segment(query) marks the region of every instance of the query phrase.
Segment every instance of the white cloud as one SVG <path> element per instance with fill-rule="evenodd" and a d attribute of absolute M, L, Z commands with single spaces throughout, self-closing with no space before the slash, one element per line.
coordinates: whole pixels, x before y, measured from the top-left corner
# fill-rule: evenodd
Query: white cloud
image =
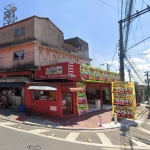
<path fill-rule="evenodd" d="M 131 62 L 138 63 L 145 63 L 146 61 L 142 59 L 138 58 L 131 58 L 129 59 Z"/>

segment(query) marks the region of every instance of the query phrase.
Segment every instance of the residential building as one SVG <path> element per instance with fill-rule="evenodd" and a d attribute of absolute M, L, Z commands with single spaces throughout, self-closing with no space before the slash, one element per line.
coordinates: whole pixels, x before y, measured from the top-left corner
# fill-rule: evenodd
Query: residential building
<path fill-rule="evenodd" d="M 79 52 L 79 54 L 80 56 L 85 58 L 89 58 L 89 50 L 88 43 L 81 39 L 82 38 L 76 37 L 75 38 L 65 39 L 64 42 L 77 48 Z"/>
<path fill-rule="evenodd" d="M 84 56 L 79 54 L 82 53 L 75 46 L 64 43 L 64 39 L 63 32 L 53 23 L 47 18 L 43 18 L 35 16 L 30 17 L 9 25 L 0 28 L 0 77 L 4 78 L 9 77 L 17 77 L 22 76 L 27 77 L 31 77 L 35 70 L 39 69 L 41 67 L 40 66 L 59 63 L 62 62 L 70 62 L 86 64 L 90 64 L 91 59 L 88 57 L 82 57 Z"/>

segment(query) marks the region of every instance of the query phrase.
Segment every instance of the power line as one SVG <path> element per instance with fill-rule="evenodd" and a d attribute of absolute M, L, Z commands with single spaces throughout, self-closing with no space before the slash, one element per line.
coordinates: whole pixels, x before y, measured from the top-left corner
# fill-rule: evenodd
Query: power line
<path fill-rule="evenodd" d="M 109 4 L 101 0 L 98 1 L 100 1 L 106 5 L 118 11 L 120 11 L 120 10 Z"/>
<path fill-rule="evenodd" d="M 143 39 L 144 39 L 143 27 L 142 26 L 141 17 L 139 15 L 140 19 L 141 28 Z M 144 46 L 145 50 L 146 50 L 145 40 L 144 42 Z"/>
<path fill-rule="evenodd" d="M 133 66 L 126 55 L 125 56 L 125 57 L 132 68 L 140 80 L 144 83 L 145 83 L 138 74 Z"/>
<path fill-rule="evenodd" d="M 147 5 L 150 5 L 144 1 L 144 0 L 140 0 Z"/>
<path fill-rule="evenodd" d="M 114 62 L 114 58 L 116 54 L 118 49 L 117 50 L 118 46 L 118 43 L 116 46 L 116 49 L 114 54 L 110 65 L 109 66 L 109 70 L 112 65 L 113 60 Z"/>
<path fill-rule="evenodd" d="M 143 40 L 131 47 L 126 50 L 127 51 L 131 49 L 141 43 L 150 38 L 150 36 L 148 37 L 147 38 Z"/>

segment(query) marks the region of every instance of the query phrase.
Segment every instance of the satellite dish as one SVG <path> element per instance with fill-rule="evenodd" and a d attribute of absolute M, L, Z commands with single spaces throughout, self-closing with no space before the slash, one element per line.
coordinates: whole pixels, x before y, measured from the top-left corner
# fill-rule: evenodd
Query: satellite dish
<path fill-rule="evenodd" d="M 17 9 L 18 8 L 14 6 L 12 7 L 11 8 L 12 11 L 16 11 Z"/>

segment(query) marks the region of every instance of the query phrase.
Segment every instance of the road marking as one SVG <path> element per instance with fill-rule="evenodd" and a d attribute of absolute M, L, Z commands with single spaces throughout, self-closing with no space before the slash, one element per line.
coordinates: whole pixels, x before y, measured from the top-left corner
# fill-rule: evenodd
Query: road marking
<path fill-rule="evenodd" d="M 113 145 L 109 139 L 108 139 L 104 133 L 97 133 L 98 136 L 103 144 L 106 144 Z"/>
<path fill-rule="evenodd" d="M 146 144 L 142 142 L 135 138 L 133 139 L 134 138 L 131 139 L 133 143 L 134 142 L 137 146 L 148 146 Z"/>
<path fill-rule="evenodd" d="M 150 131 L 145 129 L 141 127 L 138 128 L 138 129 L 148 134 L 150 134 Z"/>
<path fill-rule="evenodd" d="M 58 140 L 65 142 L 63 141 L 71 143 L 73 143 L 71 142 L 84 145 L 88 145 L 100 147 L 105 148 L 106 146 L 107 150 L 109 147 L 110 149 L 113 148 L 113 150 L 121 147 L 121 145 L 110 145 L 106 144 L 92 143 L 85 142 L 75 141 L 66 141 L 65 139 L 56 137 L 49 136 L 41 134 L 35 133 L 31 133 L 27 131 L 12 127 L 0 124 L 0 126 L 10 129 L 16 131 L 25 133 L 33 135 L 35 135 L 46 138 Z M 137 146 L 133 146 L 133 149 L 135 150 L 137 149 L 140 150 L 138 149 L 143 150 L 150 150 L 150 146 L 148 145 L 144 147 Z M 129 149 L 131 148 L 131 146 L 127 146 L 124 148 Z"/>
<path fill-rule="evenodd" d="M 78 136 L 80 133 L 74 132 L 72 132 L 64 139 L 70 141 L 75 141 Z"/>
<path fill-rule="evenodd" d="M 1 125 L 7 125 L 5 126 L 9 125 L 7 126 L 12 125 L 17 125 L 13 122 L 0 122 Z"/>
<path fill-rule="evenodd" d="M 36 129 L 32 130 L 27 132 L 29 132 L 35 134 L 33 133 L 38 134 L 44 132 L 50 131 L 51 130 L 41 129 Z"/>

